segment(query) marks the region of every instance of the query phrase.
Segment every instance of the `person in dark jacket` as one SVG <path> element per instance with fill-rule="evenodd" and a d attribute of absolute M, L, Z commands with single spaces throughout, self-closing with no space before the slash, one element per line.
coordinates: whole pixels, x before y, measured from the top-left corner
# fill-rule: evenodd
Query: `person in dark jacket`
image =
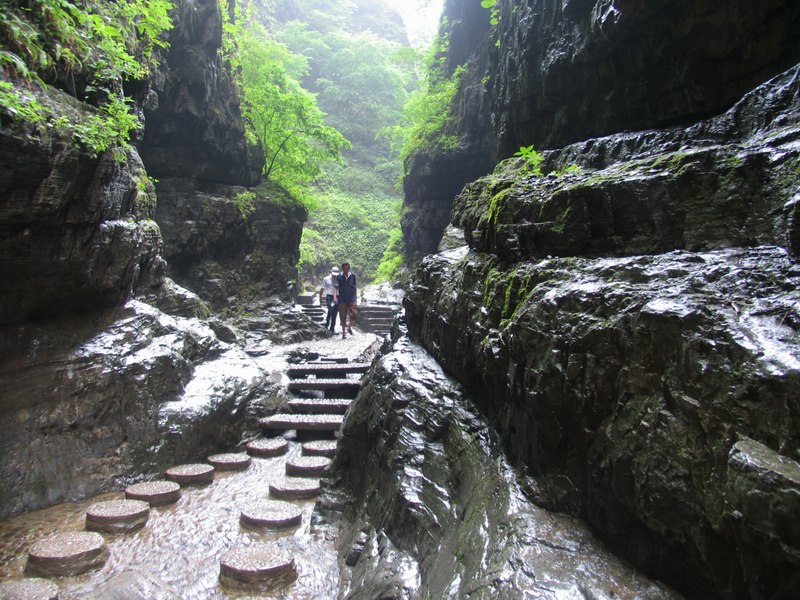
<path fill-rule="evenodd" d="M 344 262 L 341 266 L 341 273 L 336 277 L 338 305 L 339 309 L 340 325 L 342 329 L 342 339 L 345 339 L 347 334 L 353 335 L 352 327 L 357 315 L 357 289 L 356 276 L 350 272 L 350 263 Z M 347 319 L 348 314 L 350 319 L 348 323 Z"/>

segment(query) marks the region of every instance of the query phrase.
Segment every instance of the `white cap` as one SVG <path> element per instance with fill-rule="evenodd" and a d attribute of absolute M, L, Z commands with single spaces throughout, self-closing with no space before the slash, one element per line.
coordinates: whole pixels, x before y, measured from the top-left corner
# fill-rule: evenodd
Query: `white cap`
<path fill-rule="evenodd" d="M 331 274 L 336 275 L 340 274 L 338 273 L 340 272 L 338 267 L 335 266 L 331 268 Z"/>

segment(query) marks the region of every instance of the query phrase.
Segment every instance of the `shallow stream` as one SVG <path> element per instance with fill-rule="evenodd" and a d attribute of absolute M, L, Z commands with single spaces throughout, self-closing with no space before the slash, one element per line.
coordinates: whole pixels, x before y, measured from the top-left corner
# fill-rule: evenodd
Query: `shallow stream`
<path fill-rule="evenodd" d="M 292 501 L 303 509 L 303 525 L 295 530 L 276 531 L 249 529 L 239 524 L 240 509 L 252 500 L 268 498 L 268 484 L 283 477 L 286 460 L 300 454 L 300 442 L 292 442 L 287 456 L 272 458 L 253 458 L 250 468 L 241 472 L 217 472 L 213 484 L 200 487 L 182 487 L 182 496 L 176 504 L 152 508 L 146 527 L 128 534 L 103 534 L 112 556 L 101 569 L 78 576 L 52 579 L 60 586 L 59 600 L 86 598 L 132 598 L 120 594 L 132 581 L 153 593 L 163 583 L 162 596 L 141 596 L 150 600 L 165 598 L 197 599 L 286 598 L 285 590 L 274 590 L 269 593 L 251 594 L 222 587 L 218 581 L 220 556 L 232 548 L 262 542 L 270 542 L 292 551 L 300 574 L 291 590 L 290 597 L 297 600 L 335 598 L 338 591 L 338 569 L 333 543 L 333 531 L 316 528 L 312 533 L 309 523 L 315 500 Z M 0 523 L 0 579 L 23 576 L 29 546 L 55 532 L 83 530 L 86 509 L 96 501 L 122 498 L 124 493 L 111 493 L 78 503 L 65 503 L 45 509 L 23 514 Z M 126 580 L 113 592 L 106 582 L 123 573 Z"/>

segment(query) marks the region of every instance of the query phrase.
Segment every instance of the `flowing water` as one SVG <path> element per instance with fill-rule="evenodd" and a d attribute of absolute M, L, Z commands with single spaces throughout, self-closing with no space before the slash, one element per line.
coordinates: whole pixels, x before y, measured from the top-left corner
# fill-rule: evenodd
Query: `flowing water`
<path fill-rule="evenodd" d="M 331 530 L 310 527 L 309 523 L 315 500 L 291 501 L 303 509 L 303 525 L 295 530 L 276 531 L 249 529 L 239 524 L 240 509 L 251 500 L 268 498 L 268 484 L 283 477 L 286 460 L 300 454 L 300 443 L 292 442 L 287 456 L 272 458 L 253 458 L 251 466 L 243 472 L 218 472 L 213 483 L 207 486 L 182 488 L 182 496 L 176 504 L 152 508 L 145 528 L 129 534 L 103 534 L 112 556 L 101 569 L 77 576 L 52 579 L 60 586 L 60 600 L 110 597 L 105 584 L 116 575 L 127 573 L 134 580 L 156 579 L 177 593 L 176 599 L 285 598 L 284 590 L 253 594 L 222 587 L 218 581 L 220 556 L 232 548 L 268 541 L 293 552 L 300 575 L 291 588 L 290 597 L 297 600 L 336 598 L 338 590 L 338 569 Z M 29 546 L 55 532 L 83 530 L 86 509 L 96 501 L 123 498 L 123 493 L 112 493 L 77 503 L 66 503 L 18 516 L 0 523 L 0 579 L 23 576 Z"/>

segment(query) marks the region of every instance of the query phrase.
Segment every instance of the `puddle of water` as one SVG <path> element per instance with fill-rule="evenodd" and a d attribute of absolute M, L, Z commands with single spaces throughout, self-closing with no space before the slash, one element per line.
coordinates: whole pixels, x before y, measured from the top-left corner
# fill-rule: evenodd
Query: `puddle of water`
<path fill-rule="evenodd" d="M 175 504 L 151 509 L 149 520 L 143 529 L 129 534 L 103 534 L 112 556 L 102 569 L 78 576 L 55 578 L 61 600 L 95 597 L 99 588 L 115 575 L 134 570 L 155 578 L 173 589 L 181 598 L 204 599 L 280 598 L 312 599 L 337 598 L 339 574 L 334 545 L 334 530 L 309 527 L 314 500 L 291 501 L 303 510 L 303 525 L 295 530 L 273 531 L 243 527 L 239 522 L 240 511 L 248 502 L 269 497 L 269 484 L 283 478 L 286 460 L 300 455 L 300 443 L 291 443 L 289 454 L 274 458 L 253 458 L 251 466 L 244 472 L 217 472 L 214 483 L 203 487 L 183 487 L 181 499 Z M 125 493 L 116 492 L 77 503 L 67 503 L 0 521 L 0 579 L 23 576 L 28 550 L 33 543 L 56 532 L 84 530 L 86 508 L 97 501 L 123 498 Z M 222 587 L 218 582 L 220 556 L 232 548 L 266 542 L 292 550 L 300 575 L 296 582 L 286 589 L 255 594 Z"/>

